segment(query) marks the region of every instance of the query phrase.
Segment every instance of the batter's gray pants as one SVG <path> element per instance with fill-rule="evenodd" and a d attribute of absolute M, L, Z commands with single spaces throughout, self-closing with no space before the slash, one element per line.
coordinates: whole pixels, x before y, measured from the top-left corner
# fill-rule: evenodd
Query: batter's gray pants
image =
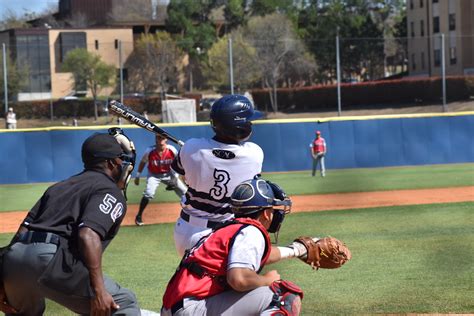
<path fill-rule="evenodd" d="M 49 288 L 40 285 L 37 281 L 56 252 L 57 246 L 53 244 L 41 243 L 33 243 L 29 244 L 19 243 L 14 243 L 4 258 L 4 283 L 7 296 L 9 303 L 23 315 L 43 315 L 45 308 L 45 298 L 52 300 L 78 314 L 88 315 L 90 312 L 90 297 L 67 295 Z M 140 315 L 140 310 L 134 293 L 127 289 L 123 288 L 110 278 L 104 277 L 105 286 L 107 291 L 111 294 L 115 302 L 120 306 L 119 310 L 115 311 L 114 315 Z M 17 316 L 20 314 L 12 314 L 12 316 Z"/>
<path fill-rule="evenodd" d="M 275 308 L 269 309 L 274 293 L 269 287 L 265 286 L 266 287 L 260 287 L 251 291 L 247 292 L 227 291 L 204 300 L 185 299 L 182 308 L 172 314 L 170 310 L 164 309 L 161 310 L 161 316 L 189 316 L 222 315 L 226 316 L 239 315 L 269 315 L 276 310 Z"/>

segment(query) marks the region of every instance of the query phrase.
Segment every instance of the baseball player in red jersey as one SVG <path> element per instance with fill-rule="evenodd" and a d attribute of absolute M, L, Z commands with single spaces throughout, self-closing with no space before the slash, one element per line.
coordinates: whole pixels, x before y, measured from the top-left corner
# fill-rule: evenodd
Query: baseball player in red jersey
<path fill-rule="evenodd" d="M 175 172 L 171 170 L 170 166 L 177 154 L 177 150 L 172 146 L 167 143 L 167 139 L 162 136 L 157 134 L 155 138 L 156 142 L 155 146 L 149 147 L 144 154 L 140 162 L 134 183 L 139 186 L 140 175 L 146 165 L 148 165 L 147 185 L 140 203 L 138 214 L 136 216 L 135 221 L 136 225 L 140 226 L 144 225 L 142 218 L 143 212 L 151 199 L 153 199 L 156 191 L 161 182 L 163 182 L 175 191 L 176 195 L 180 198 L 184 195 L 187 189 L 186 185 L 180 180 Z"/>
<path fill-rule="evenodd" d="M 327 149 L 325 140 L 322 136 L 321 138 L 321 133 L 320 131 L 316 131 L 316 137 L 312 143 L 310 145 L 311 153 L 313 160 L 312 172 L 312 176 L 315 176 L 316 171 L 318 164 L 320 164 L 321 176 L 325 178 L 325 157 Z"/>

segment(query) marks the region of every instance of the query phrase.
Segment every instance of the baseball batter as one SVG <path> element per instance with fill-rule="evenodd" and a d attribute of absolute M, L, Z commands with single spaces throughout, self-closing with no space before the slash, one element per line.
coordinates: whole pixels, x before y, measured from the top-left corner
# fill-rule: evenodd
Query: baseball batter
<path fill-rule="evenodd" d="M 136 216 L 135 221 L 136 225 L 140 226 L 144 225 L 142 218 L 143 213 L 150 200 L 154 198 L 157 189 L 161 182 L 165 183 L 170 188 L 175 191 L 176 195 L 180 198 L 184 195 L 187 189 L 186 185 L 179 179 L 177 174 L 171 170 L 171 164 L 177 155 L 177 150 L 172 146 L 167 143 L 167 139 L 162 136 L 157 134 L 155 138 L 156 144 L 148 148 L 145 152 L 139 164 L 138 171 L 135 178 L 134 183 L 139 186 L 140 179 L 140 175 L 146 165 L 148 168 L 148 173 L 146 186 L 140 204 L 138 213 Z"/>
<path fill-rule="evenodd" d="M 247 141 L 252 132 L 252 121 L 260 116 L 260 112 L 255 111 L 253 105 L 246 97 L 239 95 L 227 95 L 216 101 L 211 108 L 211 125 L 215 133 L 213 139 L 199 138 L 194 138 L 187 141 L 181 149 L 172 166 L 175 171 L 184 177 L 189 188 L 182 202 L 182 210 L 175 226 L 174 235 L 176 248 L 179 254 L 183 255 L 185 250 L 191 248 L 202 236 L 207 234 L 220 223 L 232 219 L 233 215 L 229 205 L 230 197 L 235 187 L 243 181 L 253 177 L 261 172 L 264 155 L 262 150 L 257 144 Z"/>

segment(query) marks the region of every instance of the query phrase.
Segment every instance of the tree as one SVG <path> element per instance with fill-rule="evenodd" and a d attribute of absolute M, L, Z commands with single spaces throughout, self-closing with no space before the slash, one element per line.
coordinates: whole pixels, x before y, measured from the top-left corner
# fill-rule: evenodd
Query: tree
<path fill-rule="evenodd" d="M 89 52 L 85 49 L 81 48 L 77 48 L 68 52 L 62 65 L 62 70 L 72 73 L 74 80 L 74 85 L 76 88 L 85 84 L 92 94 L 94 102 L 94 111 L 95 119 L 98 120 L 97 97 L 100 89 L 112 85 L 116 74 L 116 70 L 114 66 L 107 64 L 101 60 L 100 56 Z"/>
<path fill-rule="evenodd" d="M 314 55 L 318 64 L 320 77 L 323 82 L 333 81 L 336 76 L 336 36 L 339 35 L 340 39 L 341 66 L 343 75 L 351 77 L 354 73 L 361 74 L 366 71 L 368 67 L 374 66 L 378 63 L 383 64 L 383 45 L 376 45 L 374 41 L 367 40 L 367 38 L 383 38 L 383 32 L 374 21 L 373 13 L 376 8 L 371 0 L 321 0 L 312 2 L 301 12 L 298 20 L 299 30 L 310 50 Z"/>
<path fill-rule="evenodd" d="M 289 56 L 298 57 L 305 54 L 306 50 L 297 35 L 289 19 L 282 15 L 276 13 L 262 17 L 255 17 L 250 20 L 243 32 L 247 41 L 255 47 L 258 62 L 256 65 L 260 70 L 263 83 L 265 87 L 270 88 L 269 91 L 272 109 L 274 112 L 278 111 L 277 94 L 277 89 L 278 81 L 284 77 L 282 70 L 289 60 Z"/>
<path fill-rule="evenodd" d="M 25 80 L 28 76 L 28 68 L 24 67 L 23 68 L 19 67 L 17 63 L 11 59 L 11 58 L 7 52 L 6 66 L 7 64 L 7 80 L 8 98 L 10 99 L 18 94 L 25 85 Z M 3 96 L 5 92 L 4 89 L 4 79 L 3 60 L 1 60 L 0 65 L 0 93 L 2 96 L 2 100 L 4 100 Z"/>
<path fill-rule="evenodd" d="M 229 31 L 240 26 L 245 23 L 246 19 L 246 14 L 245 9 L 246 1 L 242 0 L 228 0 L 225 6 L 224 11 L 224 16 L 227 23 L 227 30 Z"/>
<path fill-rule="evenodd" d="M 193 87 L 193 70 L 195 66 L 205 59 L 208 50 L 217 39 L 216 30 L 212 22 L 209 18 L 212 9 L 218 5 L 217 0 L 203 0 L 199 1 L 193 0 L 171 0 L 168 6 L 168 17 L 166 21 L 166 25 L 167 31 L 174 34 L 178 45 L 189 57 L 188 73 L 189 77 L 189 90 L 192 91 Z"/>
<path fill-rule="evenodd" d="M 159 88 L 163 99 L 170 86 L 176 86 L 179 73 L 179 64 L 182 62 L 183 54 L 169 34 L 164 32 L 153 34 L 143 35 L 136 41 L 134 51 L 127 61 L 127 67 L 129 70 L 130 82 L 135 85 L 133 89 L 141 90 L 145 93 L 153 91 Z"/>
<path fill-rule="evenodd" d="M 254 16 L 264 16 L 269 14 L 278 13 L 286 13 L 292 9 L 294 0 L 253 0 L 250 5 L 251 14 Z"/>
<path fill-rule="evenodd" d="M 34 18 L 32 14 L 28 12 L 26 12 L 21 16 L 17 14 L 13 11 L 11 9 L 7 9 L 3 14 L 1 18 L 0 19 L 0 31 L 8 29 L 17 28 L 27 28 L 31 26 L 26 22 L 29 19 Z"/>
<path fill-rule="evenodd" d="M 235 31 L 230 35 L 232 38 L 233 64 L 234 83 L 238 91 L 244 90 L 259 79 L 259 69 L 255 66 L 259 63 L 256 57 L 256 51 L 254 47 L 245 41 L 240 31 Z M 224 36 L 215 43 L 208 51 L 208 64 L 204 72 L 209 84 L 221 87 L 230 85 L 229 74 L 228 41 L 230 36 Z"/>

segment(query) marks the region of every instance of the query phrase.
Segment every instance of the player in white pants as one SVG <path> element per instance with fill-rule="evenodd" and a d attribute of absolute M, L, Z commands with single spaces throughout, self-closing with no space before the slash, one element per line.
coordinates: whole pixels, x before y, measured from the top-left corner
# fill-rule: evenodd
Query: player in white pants
<path fill-rule="evenodd" d="M 235 187 L 244 180 L 252 178 L 261 172 L 264 155 L 262 150 L 257 144 L 247 141 L 252 132 L 252 120 L 261 117 L 261 112 L 255 111 L 252 104 L 246 97 L 239 95 L 227 95 L 216 101 L 211 108 L 211 125 L 215 133 L 213 139 L 195 138 L 189 140 L 184 144 L 173 163 L 172 167 L 178 174 L 183 175 L 188 186 L 188 190 L 182 202 L 182 210 L 175 226 L 174 235 L 176 248 L 179 255 L 183 255 L 185 250 L 191 248 L 202 236 L 207 234 L 218 224 L 233 218 L 233 214 L 229 205 L 230 197 Z"/>
<path fill-rule="evenodd" d="M 140 204 L 138 214 L 136 215 L 135 222 L 138 227 L 144 225 L 142 218 L 143 213 L 150 200 L 154 198 L 157 189 L 161 182 L 165 183 L 170 188 L 175 191 L 176 195 L 180 198 L 184 195 L 187 189 L 186 185 L 179 179 L 177 174 L 170 167 L 172 162 L 177 154 L 177 150 L 172 146 L 167 144 L 167 139 L 160 135 L 155 136 L 156 145 L 148 148 L 145 152 L 140 162 L 136 176 L 134 181 L 136 185 L 139 185 L 140 175 L 146 165 L 147 165 L 148 173 L 146 186 Z"/>

